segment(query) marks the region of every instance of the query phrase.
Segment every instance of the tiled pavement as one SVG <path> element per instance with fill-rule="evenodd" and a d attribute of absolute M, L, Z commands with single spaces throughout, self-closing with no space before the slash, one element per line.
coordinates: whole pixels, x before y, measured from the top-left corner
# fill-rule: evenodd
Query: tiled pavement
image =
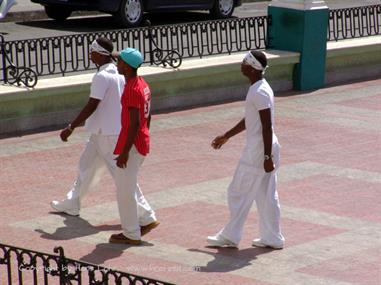
<path fill-rule="evenodd" d="M 237 136 L 219 151 L 212 150 L 209 141 L 239 120 L 243 113 L 242 102 L 227 104 L 153 116 L 152 152 L 143 165 L 140 179 L 142 188 L 148 199 L 153 205 L 162 224 L 146 236 L 144 246 L 130 247 L 107 244 L 109 235 L 120 230 L 112 180 L 108 174 L 101 177 L 99 190 L 84 200 L 80 217 L 68 217 L 50 213 L 49 202 L 53 199 L 62 198 L 75 178 L 77 163 L 87 135 L 83 130 L 76 131 L 69 143 L 60 143 L 57 131 L 0 140 L 0 242 L 51 253 L 54 246 L 62 245 L 69 257 L 116 269 L 180 284 L 271 284 L 290 285 L 303 284 L 374 285 L 381 283 L 381 79 L 322 89 L 304 94 L 281 94 L 276 99 L 276 130 L 282 145 L 282 165 L 279 175 L 279 191 L 282 207 L 282 224 L 287 243 L 286 248 L 280 251 L 252 248 L 250 242 L 257 232 L 257 219 L 254 206 L 246 224 L 243 241 L 238 249 L 218 249 L 206 247 L 205 237 L 218 231 L 228 217 L 225 194 L 244 142 L 244 135 Z M 0 285 L 4 284 L 4 275 L 0 275 Z"/>

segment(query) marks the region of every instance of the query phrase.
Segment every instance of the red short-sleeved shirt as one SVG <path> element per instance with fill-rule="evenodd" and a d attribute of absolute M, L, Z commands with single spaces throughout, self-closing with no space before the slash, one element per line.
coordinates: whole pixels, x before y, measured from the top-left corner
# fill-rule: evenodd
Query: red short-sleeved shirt
<path fill-rule="evenodd" d="M 140 154 L 145 155 L 149 154 L 149 144 L 150 140 L 148 124 L 148 120 L 150 113 L 151 92 L 148 85 L 142 77 L 138 76 L 127 80 L 121 100 L 122 109 L 121 118 L 121 125 L 122 125 L 117 144 L 114 151 L 114 154 L 121 154 L 125 145 L 127 140 L 128 130 L 130 123 L 130 117 L 128 108 L 131 107 L 139 109 L 140 119 L 140 125 L 134 144 Z"/>

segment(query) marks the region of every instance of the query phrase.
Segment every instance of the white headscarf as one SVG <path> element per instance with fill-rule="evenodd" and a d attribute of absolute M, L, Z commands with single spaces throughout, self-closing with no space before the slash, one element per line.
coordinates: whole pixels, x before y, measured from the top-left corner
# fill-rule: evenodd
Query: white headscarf
<path fill-rule="evenodd" d="M 96 52 L 103 55 L 110 56 L 111 54 L 111 53 L 100 45 L 98 43 L 96 40 L 94 40 L 91 45 L 90 48 L 90 52 Z"/>
<path fill-rule="evenodd" d="M 243 61 L 244 62 L 254 68 L 255 70 L 262 71 L 262 74 L 264 74 L 268 66 L 263 67 L 262 65 L 251 52 L 248 52 L 245 57 Z"/>

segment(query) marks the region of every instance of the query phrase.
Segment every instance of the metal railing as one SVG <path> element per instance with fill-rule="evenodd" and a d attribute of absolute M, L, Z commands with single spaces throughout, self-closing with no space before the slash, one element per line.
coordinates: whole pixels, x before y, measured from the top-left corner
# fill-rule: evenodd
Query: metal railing
<path fill-rule="evenodd" d="M 2 37 L 0 53 L 0 82 L 19 83 L 30 82 L 31 69 L 36 75 L 36 81 L 38 77 L 54 75 L 65 75 L 71 73 L 87 71 L 96 69 L 95 65 L 91 63 L 89 55 L 89 47 L 92 41 L 101 36 L 106 37 L 113 41 L 116 50 L 120 50 L 126 47 L 134 47 L 140 50 L 145 58 L 145 63 L 167 66 L 178 67 L 184 58 L 202 57 L 221 54 L 230 54 L 235 52 L 267 48 L 267 31 L 270 20 L 266 15 L 260 17 L 240 18 L 162 26 L 148 27 L 133 29 L 119 30 L 63 36 L 4 42 Z M 381 5 L 359 7 L 330 10 L 327 40 L 329 41 L 371 36 L 380 34 L 381 26 Z M 19 72 L 27 69 L 28 73 Z M 20 79 L 20 73 L 25 77 Z"/>
<path fill-rule="evenodd" d="M 126 47 L 133 47 L 139 49 L 145 57 L 145 62 L 152 64 L 161 64 L 165 65 L 171 63 L 178 64 L 178 58 L 172 56 L 175 50 L 181 58 L 203 57 L 211 55 L 224 54 L 266 47 L 267 17 L 242 18 L 190 23 L 165 26 L 160 26 L 82 34 L 4 42 L 2 52 L 4 58 L 5 53 L 16 66 L 25 66 L 34 70 L 38 76 L 59 75 L 90 70 L 97 68 L 91 62 L 89 56 L 89 47 L 92 41 L 100 36 L 106 37 L 113 41 L 116 50 L 120 50 Z M 4 63 L 0 63 L 0 81 L 4 81 Z"/>
<path fill-rule="evenodd" d="M 22 284 L 33 285 L 42 284 L 47 285 L 51 284 L 68 285 L 124 285 L 131 284 L 154 285 L 171 285 L 173 284 L 127 273 L 96 265 L 71 259 L 65 257 L 63 247 L 58 247 L 53 250 L 59 255 L 53 255 L 7 245 L 0 244 L 0 285 L 18 285 Z"/>
<path fill-rule="evenodd" d="M 350 8 L 330 10 L 328 30 L 328 41 L 338 40 L 370 36 L 379 35 L 381 31 L 381 5 L 373 5 L 371 6 L 367 6 Z"/>
<path fill-rule="evenodd" d="M 5 50 L 4 34 L 0 32 L 0 54 L 2 55 L 1 62 L 3 68 L 2 73 L 3 81 L 6 83 L 19 85 L 23 84 L 27 87 L 33 88 L 37 83 L 38 78 L 36 72 L 32 69 L 28 67 L 22 66 L 16 66 L 11 60 Z"/>

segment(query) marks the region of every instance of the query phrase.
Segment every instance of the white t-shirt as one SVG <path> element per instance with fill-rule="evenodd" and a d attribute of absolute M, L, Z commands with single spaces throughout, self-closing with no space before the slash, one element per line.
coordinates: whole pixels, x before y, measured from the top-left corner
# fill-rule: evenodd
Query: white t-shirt
<path fill-rule="evenodd" d="M 263 79 L 258 81 L 249 88 L 245 102 L 245 123 L 247 140 L 246 138 L 246 145 L 242 154 L 240 162 L 245 165 L 251 168 L 255 168 L 255 171 L 259 174 L 265 173 L 263 166 L 264 158 L 264 146 L 262 132 L 262 126 L 260 118 L 259 111 L 270 108 L 271 110 L 271 115 L 272 125 L 274 129 L 274 95 L 272 89 L 265 79 Z M 273 138 L 272 153 L 274 157 L 273 160 L 277 168 L 278 167 L 279 161 L 279 146 L 278 139 L 273 131 Z"/>
<path fill-rule="evenodd" d="M 123 92 L 125 81 L 123 76 L 118 73 L 117 68 L 113 63 L 102 65 L 98 72 L 94 75 L 91 86 L 90 97 L 101 100 L 97 108 L 91 116 L 86 120 L 85 127 L 86 130 L 94 134 L 111 135 L 119 135 L 121 124 L 121 106 L 120 99 Z"/>

